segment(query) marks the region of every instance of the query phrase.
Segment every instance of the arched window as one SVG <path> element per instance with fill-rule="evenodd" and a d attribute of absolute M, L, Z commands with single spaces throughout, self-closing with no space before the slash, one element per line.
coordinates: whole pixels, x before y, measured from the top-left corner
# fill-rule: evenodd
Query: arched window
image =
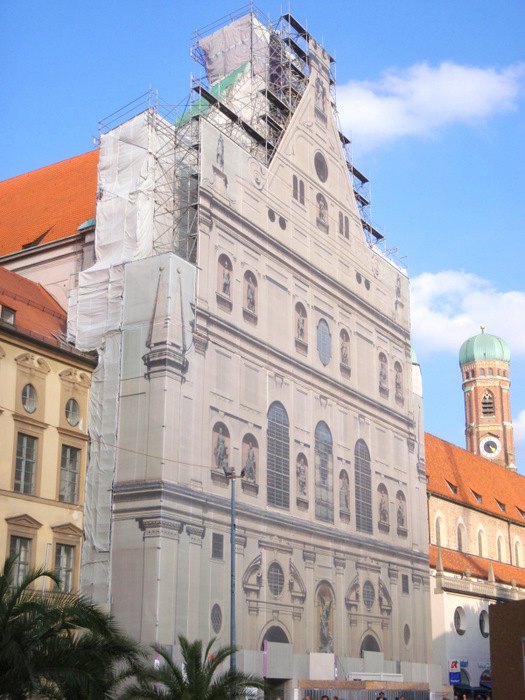
<path fill-rule="evenodd" d="M 300 204 L 304 205 L 305 203 L 305 192 L 304 181 L 300 179 L 299 184 L 299 198 Z"/>
<path fill-rule="evenodd" d="M 349 239 L 349 219 L 346 215 L 344 220 L 345 226 L 345 238 Z"/>
<path fill-rule="evenodd" d="M 436 546 L 440 547 L 442 543 L 441 520 L 440 518 L 437 518 L 435 522 L 435 540 Z"/>
<path fill-rule="evenodd" d="M 296 175 L 294 173 L 293 178 L 293 198 L 297 200 L 298 198 L 298 179 Z"/>
<path fill-rule="evenodd" d="M 503 538 L 500 536 L 498 536 L 497 541 L 497 558 L 499 562 L 503 562 Z"/>
<path fill-rule="evenodd" d="M 484 555 L 484 538 L 483 531 L 479 529 L 478 534 L 478 556 L 483 557 Z"/>
<path fill-rule="evenodd" d="M 267 499 L 269 504 L 278 507 L 288 509 L 289 505 L 289 420 L 284 406 L 280 402 L 275 402 L 270 407 L 268 411 L 267 440 Z"/>
<path fill-rule="evenodd" d="M 218 269 L 217 292 L 222 295 L 229 298 L 231 297 L 232 269 L 232 264 L 229 258 L 225 254 L 221 254 L 218 261 Z"/>
<path fill-rule="evenodd" d="M 340 210 L 339 215 L 339 233 L 340 235 L 344 235 L 343 213 Z"/>
<path fill-rule="evenodd" d="M 372 520 L 372 502 L 371 479 L 371 469 L 370 454 L 366 444 L 361 438 L 356 443 L 354 452 L 355 472 L 356 526 L 358 531 L 369 533 L 373 533 Z"/>
<path fill-rule="evenodd" d="M 521 566 L 521 543 L 517 540 L 515 541 L 514 550 L 514 565 L 517 566 Z"/>
<path fill-rule="evenodd" d="M 315 431 L 315 512 L 316 518 L 329 522 L 333 522 L 333 448 L 332 450 L 333 443 L 331 433 L 326 423 L 322 421 L 317 424 Z"/>
<path fill-rule="evenodd" d="M 487 416 L 492 416 L 495 414 L 494 405 L 494 397 L 490 391 L 485 391 L 482 398 L 482 415 Z"/>
<path fill-rule="evenodd" d="M 465 546 L 463 529 L 461 523 L 457 528 L 457 548 L 459 552 L 463 552 Z"/>
<path fill-rule="evenodd" d="M 250 271 L 246 271 L 244 277 L 244 287 L 243 291 L 244 303 L 244 309 L 248 311 L 250 315 L 257 315 L 257 281 L 254 273 Z"/>
<path fill-rule="evenodd" d="M 328 324 L 322 317 L 319 322 L 317 328 L 317 348 L 320 360 L 324 366 L 327 366 L 331 358 L 331 336 Z"/>

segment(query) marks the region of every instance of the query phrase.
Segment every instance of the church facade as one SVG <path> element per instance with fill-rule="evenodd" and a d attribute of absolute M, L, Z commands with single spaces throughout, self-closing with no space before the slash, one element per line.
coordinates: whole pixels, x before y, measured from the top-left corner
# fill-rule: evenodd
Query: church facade
<path fill-rule="evenodd" d="M 188 171 L 193 206 L 180 216 L 178 230 L 160 227 L 168 215 L 149 201 L 147 185 L 160 158 L 156 155 L 123 176 L 126 148 L 154 142 L 166 152 L 171 127 L 147 111 L 105 135 L 101 143 L 94 268 L 82 273 L 70 314 L 77 345 L 98 350 L 101 360 L 93 381 L 91 462 L 86 483 L 86 540 L 83 573 L 84 591 L 110 607 L 127 630 L 144 642 L 176 646 L 177 634 L 229 643 L 231 485 L 236 489 L 235 567 L 238 664 L 281 681 L 312 677 L 347 678 L 366 669 L 393 674 L 399 679 L 428 682 L 431 648 L 425 472 L 421 409 L 413 395 L 407 274 L 367 240 L 330 99 L 331 58 L 313 38 L 303 33 L 304 61 L 297 45 L 279 67 L 279 79 L 258 69 L 253 48 L 246 64 L 223 65 L 218 45 L 229 40 L 229 27 L 199 44 L 209 60 L 210 86 L 199 88 L 199 103 L 181 116 L 173 129 L 183 146 L 171 156 L 178 189 Z M 235 32 L 257 32 L 262 50 L 274 57 L 279 37 L 251 16 L 237 20 Z M 266 118 L 249 121 L 247 101 Z M 270 136 L 275 123 L 281 126 L 278 140 Z"/>

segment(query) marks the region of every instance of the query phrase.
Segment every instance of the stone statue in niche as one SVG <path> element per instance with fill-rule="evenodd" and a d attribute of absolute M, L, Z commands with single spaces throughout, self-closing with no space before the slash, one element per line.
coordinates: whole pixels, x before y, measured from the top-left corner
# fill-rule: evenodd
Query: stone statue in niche
<path fill-rule="evenodd" d="M 299 311 L 297 319 L 297 338 L 301 340 L 304 340 L 305 330 L 305 319 L 301 311 Z"/>
<path fill-rule="evenodd" d="M 401 369 L 397 367 L 396 366 L 395 375 L 395 385 L 396 395 L 398 396 L 402 396 L 402 380 Z"/>
<path fill-rule="evenodd" d="M 347 474 L 344 471 L 341 478 L 340 495 L 340 509 L 342 510 L 349 511 L 350 507 L 350 498 L 349 479 Z"/>
<path fill-rule="evenodd" d="M 349 362 L 348 361 L 348 351 L 347 342 L 344 337 L 342 337 L 341 342 L 341 362 L 342 364 L 347 366 Z"/>
<path fill-rule="evenodd" d="M 223 270 L 223 277 L 222 292 L 224 296 L 230 297 L 230 293 L 231 277 L 230 271 L 228 268 L 228 264 L 225 262 Z"/>
<path fill-rule="evenodd" d="M 323 195 L 319 194 L 317 197 L 317 201 L 318 207 L 317 217 L 320 223 L 326 226 L 328 225 L 328 209 L 326 200 Z"/>
<path fill-rule="evenodd" d="M 386 492 L 382 491 L 380 495 L 379 516 L 380 522 L 387 524 L 389 520 L 389 516 L 387 496 Z"/>
<path fill-rule="evenodd" d="M 254 281 L 251 275 L 247 279 L 247 307 L 250 312 L 255 313 L 255 296 L 256 290 Z"/>
<path fill-rule="evenodd" d="M 219 168 L 223 169 L 224 165 L 224 144 L 222 134 L 220 134 L 217 142 L 216 157 L 216 162 Z"/>
<path fill-rule="evenodd" d="M 397 523 L 399 528 L 406 528 L 406 522 L 405 505 L 403 499 L 400 498 L 398 502 L 397 517 Z"/>
<path fill-rule="evenodd" d="M 296 471 L 298 482 L 298 488 L 300 496 L 306 496 L 306 468 L 303 455 L 301 455 L 298 459 L 296 466 Z"/>
<path fill-rule="evenodd" d="M 321 605 L 320 622 L 320 641 L 319 652 L 324 653 L 333 653 L 333 639 L 330 633 L 330 619 L 333 599 L 328 594 L 326 598 L 321 594 L 319 594 L 319 600 Z"/>
<path fill-rule="evenodd" d="M 255 482 L 256 459 L 255 454 L 253 447 L 252 441 L 248 441 L 248 449 L 246 457 L 246 462 L 244 467 L 241 473 L 241 476 L 246 478 L 248 481 Z"/>
<path fill-rule="evenodd" d="M 382 357 L 380 360 L 380 367 L 379 384 L 380 388 L 386 389 L 387 387 L 387 373 L 386 362 Z"/>
<path fill-rule="evenodd" d="M 222 427 L 219 427 L 216 444 L 214 450 L 214 454 L 217 468 L 221 468 L 225 470 L 228 468 L 228 450 L 225 438 Z"/>
<path fill-rule="evenodd" d="M 316 92 L 315 103 L 316 108 L 323 114 L 326 114 L 326 89 L 322 80 L 318 77 L 315 83 Z"/>

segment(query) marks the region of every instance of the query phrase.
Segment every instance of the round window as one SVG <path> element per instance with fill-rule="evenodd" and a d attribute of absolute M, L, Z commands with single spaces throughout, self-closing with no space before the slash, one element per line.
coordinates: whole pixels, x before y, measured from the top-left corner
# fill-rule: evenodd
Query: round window
<path fill-rule="evenodd" d="M 270 566 L 268 570 L 268 582 L 270 590 L 273 596 L 277 597 L 281 594 L 284 587 L 284 575 L 283 571 L 281 567 L 277 562 L 273 562 Z"/>
<path fill-rule="evenodd" d="M 406 625 L 405 623 L 403 634 L 404 642 L 406 646 L 408 646 L 410 642 L 411 634 L 410 628 L 407 623 Z"/>
<path fill-rule="evenodd" d="M 69 424 L 74 427 L 78 425 L 79 421 L 79 408 L 78 404 L 76 400 L 71 398 L 66 402 L 65 412 L 66 418 Z"/>
<path fill-rule="evenodd" d="M 460 635 L 464 635 L 466 630 L 465 623 L 465 614 L 463 608 L 457 607 L 454 613 L 454 625 L 456 632 Z"/>
<path fill-rule="evenodd" d="M 328 177 L 328 168 L 327 163 L 325 158 L 321 152 L 316 152 L 314 159 L 314 164 L 317 176 L 322 183 L 325 183 Z"/>
<path fill-rule="evenodd" d="M 363 601 L 367 609 L 370 610 L 374 604 L 375 598 L 375 590 L 372 583 L 367 580 L 363 586 Z"/>
<path fill-rule="evenodd" d="M 323 318 L 319 322 L 317 329 L 317 347 L 320 360 L 324 366 L 328 365 L 331 357 L 331 336 L 327 322 Z"/>
<path fill-rule="evenodd" d="M 222 612 L 221 608 L 218 604 L 214 604 L 211 611 L 211 620 L 212 628 L 215 634 L 219 633 L 222 627 Z"/>
<path fill-rule="evenodd" d="M 489 617 L 488 612 L 484 610 L 480 613 L 479 620 L 480 631 L 483 637 L 486 638 L 489 636 Z"/>
<path fill-rule="evenodd" d="M 26 384 L 22 390 L 22 404 L 26 412 L 33 413 L 36 409 L 36 391 L 32 384 Z"/>

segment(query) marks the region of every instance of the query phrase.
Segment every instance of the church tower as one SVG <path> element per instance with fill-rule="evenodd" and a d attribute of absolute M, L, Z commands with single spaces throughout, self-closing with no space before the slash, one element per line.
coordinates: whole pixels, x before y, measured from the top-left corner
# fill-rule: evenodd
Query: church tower
<path fill-rule="evenodd" d="M 481 326 L 481 333 L 465 341 L 460 349 L 459 360 L 462 373 L 465 403 L 466 441 L 467 450 L 515 471 L 515 461 L 509 390 L 510 386 L 509 372 L 510 352 L 507 344 L 499 337 L 484 333 L 484 326 Z"/>

